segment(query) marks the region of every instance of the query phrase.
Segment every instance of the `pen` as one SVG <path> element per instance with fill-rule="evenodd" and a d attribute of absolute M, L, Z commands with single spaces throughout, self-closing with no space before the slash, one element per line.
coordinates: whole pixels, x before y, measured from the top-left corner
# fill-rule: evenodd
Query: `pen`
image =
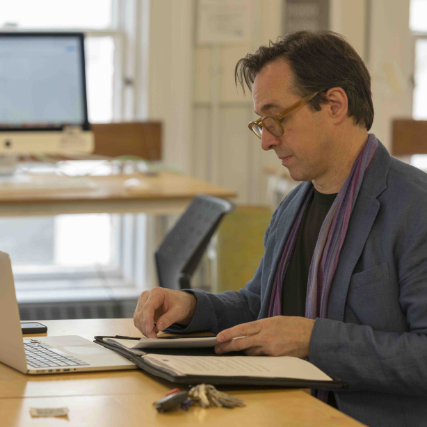
<path fill-rule="evenodd" d="M 197 336 L 187 336 L 189 337 L 183 336 L 167 336 L 165 337 L 159 337 L 156 339 L 186 339 L 190 338 L 201 339 L 208 339 L 215 338 L 215 337 Z"/>

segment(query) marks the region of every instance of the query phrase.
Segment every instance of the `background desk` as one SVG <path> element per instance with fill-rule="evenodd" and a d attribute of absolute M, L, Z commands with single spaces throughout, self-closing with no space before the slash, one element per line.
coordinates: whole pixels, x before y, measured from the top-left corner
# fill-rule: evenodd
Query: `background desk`
<path fill-rule="evenodd" d="M 89 179 L 99 186 L 95 189 L 76 190 L 26 191 L 16 191 L 0 192 L 0 216 L 18 216 L 51 215 L 81 213 L 133 213 L 170 214 L 182 212 L 196 194 L 204 194 L 224 198 L 232 198 L 237 195 L 234 191 L 187 176 L 168 172 L 160 172 L 155 176 L 139 175 L 128 175 L 90 176 Z M 141 181 L 142 186 L 138 188 L 125 188 L 124 181 L 135 177 Z M 63 179 L 74 179 L 71 177 Z"/>
<path fill-rule="evenodd" d="M 49 295 L 27 291 L 18 292 L 18 299 L 21 304 L 26 303 L 29 308 L 23 318 L 27 320 L 52 315 L 48 301 L 63 301 L 61 308 L 62 312 L 66 312 L 66 307 L 73 311 L 80 310 L 81 300 L 94 302 L 94 307 L 99 307 L 103 300 L 109 303 L 109 307 L 114 307 L 109 299 L 125 300 L 136 305 L 136 299 L 142 290 L 137 287 L 143 283 L 156 283 L 157 278 L 153 255 L 155 250 L 163 239 L 169 227 L 167 215 L 181 213 L 197 194 L 206 194 L 224 198 L 235 197 L 236 193 L 231 190 L 180 174 L 168 172 L 159 172 L 154 177 L 141 174 L 122 174 L 103 176 L 91 176 L 86 178 L 98 185 L 96 189 L 88 189 L 25 191 L 20 189 L 15 191 L 0 191 L 0 216 L 51 216 L 61 214 L 83 214 L 97 213 L 134 214 L 145 213 L 157 215 L 147 219 L 147 226 L 133 228 L 132 242 L 128 245 L 125 254 L 129 260 L 146 259 L 146 268 L 142 273 L 140 268 L 136 276 L 134 266 L 129 267 L 131 261 L 127 262 L 127 271 L 122 270 L 124 286 L 118 286 L 112 293 L 108 285 L 102 288 L 83 290 L 82 294 L 69 288 L 59 288 Z M 125 180 L 138 179 L 143 186 L 129 189 L 124 186 Z M 116 306 L 128 317 L 132 315 L 134 307 L 130 310 L 127 302 Z M 37 304 L 46 309 L 49 313 L 45 315 L 36 314 Z M 73 180 L 73 177 L 56 176 L 52 174 L 51 179 Z M 45 179 L 48 175 L 29 174 L 35 179 Z M 116 239 L 114 243 L 123 244 L 123 239 Z M 130 285 L 133 279 L 136 287 Z M 133 224 L 137 220 L 124 223 Z M 103 317 L 101 312 L 95 317 Z M 87 239 L 92 238 L 88 232 Z M 120 276 L 112 279 L 119 280 Z"/>
<path fill-rule="evenodd" d="M 75 374 L 27 376 L 0 363 L 0 424 L 6 426 L 98 426 L 191 426 L 195 425 L 214 426 L 325 426 L 361 426 L 361 424 L 323 403 L 301 390 L 246 390 L 230 391 L 230 393 L 243 399 L 248 406 L 231 410 L 223 408 L 212 408 L 205 410 L 199 407 L 192 408 L 187 412 L 182 411 L 166 414 L 158 414 L 152 406 L 153 402 L 163 397 L 169 389 L 174 388 L 173 384 L 161 381 L 140 371 L 125 371 Z M 48 325 L 48 335 L 79 334 L 91 340 L 94 335 L 115 334 L 141 336 L 140 332 L 134 327 L 132 319 L 106 319 L 104 320 L 66 320 L 41 322 Z M 68 420 L 57 418 L 30 418 L 29 407 L 57 407 L 66 406 L 70 410 Z"/>

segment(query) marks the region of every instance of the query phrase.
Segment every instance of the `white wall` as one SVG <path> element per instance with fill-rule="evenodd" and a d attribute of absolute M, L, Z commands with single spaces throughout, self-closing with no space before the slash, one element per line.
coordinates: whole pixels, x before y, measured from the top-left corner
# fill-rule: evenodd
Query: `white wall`
<path fill-rule="evenodd" d="M 200 46 L 196 44 L 197 14 L 195 0 L 143 0 L 145 14 L 149 17 L 149 28 L 143 39 L 147 48 L 149 72 L 143 78 L 148 90 L 139 110 L 141 118 L 159 119 L 164 121 L 164 160 L 169 164 L 195 176 L 235 189 L 239 193 L 238 202 L 242 204 L 265 204 L 266 178 L 262 171 L 264 166 L 278 164 L 274 154 L 262 152 L 259 141 L 247 130 L 247 123 L 255 118 L 250 92 L 244 97 L 241 89 L 236 89 L 234 82 L 234 69 L 236 62 L 248 52 L 254 52 L 257 47 L 280 35 L 283 12 L 281 0 L 248 0 L 252 7 L 251 40 L 247 42 Z M 409 30 L 409 0 L 331 0 L 331 29 L 343 34 L 366 61 L 373 77 L 372 85 L 375 113 L 373 131 L 386 146 L 390 147 L 392 118 L 411 115 L 412 89 L 409 82 L 412 64 Z"/>
<path fill-rule="evenodd" d="M 144 119 L 161 120 L 163 124 L 163 159 L 165 163 L 188 173 L 190 171 L 192 154 L 191 145 L 192 133 L 193 47 L 194 0 L 142 0 L 142 12 L 149 28 L 143 29 L 142 42 L 143 57 L 141 67 L 143 82 L 140 89 L 140 105 L 136 116 Z"/>
<path fill-rule="evenodd" d="M 195 176 L 235 189 L 238 194 L 237 202 L 243 204 L 266 204 L 267 177 L 263 174 L 263 167 L 272 163 L 277 165 L 277 159 L 274 153 L 266 153 L 261 150 L 260 141 L 249 131 L 247 124 L 255 118 L 251 94 L 248 90 L 243 95 L 243 90 L 235 85 L 234 70 L 236 63 L 249 52 L 253 52 L 262 44 L 268 43 L 270 39 L 274 40 L 281 34 L 282 16 L 282 0 L 270 0 L 264 1 L 254 0 L 247 3 L 251 5 L 251 39 L 246 42 L 200 45 L 195 46 L 195 60 L 194 67 L 195 84 L 193 109 L 194 115 L 194 131 L 193 146 L 194 158 L 192 172 Z"/>
<path fill-rule="evenodd" d="M 366 60 L 366 51 L 365 47 L 366 41 L 367 21 L 366 16 L 369 0 L 330 0 L 330 29 L 345 36 L 361 57 Z"/>
<path fill-rule="evenodd" d="M 409 28 L 409 6 L 410 0 L 331 0 L 331 29 L 344 35 L 365 61 L 372 77 L 372 90 L 375 113 L 374 123 L 371 131 L 380 139 L 387 148 L 391 149 L 391 123 L 394 118 L 410 117 L 412 112 L 412 85 L 410 81 L 413 67 L 412 45 Z"/>
<path fill-rule="evenodd" d="M 412 44 L 409 28 L 409 6 L 410 0 L 372 0 L 371 17 L 371 33 L 369 66 L 373 79 L 372 89 L 375 112 L 374 126 L 372 130 L 381 141 L 390 149 L 391 145 L 391 122 L 393 118 L 412 117 L 412 97 L 413 89 L 411 81 L 411 76 L 413 67 Z"/>

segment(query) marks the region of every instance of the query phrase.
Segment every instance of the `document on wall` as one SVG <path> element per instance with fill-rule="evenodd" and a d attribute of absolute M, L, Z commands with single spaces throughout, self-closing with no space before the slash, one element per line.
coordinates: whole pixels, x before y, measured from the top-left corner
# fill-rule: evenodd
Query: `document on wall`
<path fill-rule="evenodd" d="M 201 44 L 246 42 L 250 40 L 251 27 L 253 14 L 251 2 L 246 0 L 199 0 L 197 10 L 198 19 L 197 34 L 197 43 Z"/>
<path fill-rule="evenodd" d="M 148 354 L 143 356 L 144 362 L 149 364 L 155 368 L 167 371 L 176 376 L 185 376 L 189 375 L 196 376 L 239 377 L 280 378 L 314 381 L 333 381 L 333 379 L 309 362 L 298 358 L 286 356 L 277 357 L 253 356 L 174 356 L 155 354 Z"/>

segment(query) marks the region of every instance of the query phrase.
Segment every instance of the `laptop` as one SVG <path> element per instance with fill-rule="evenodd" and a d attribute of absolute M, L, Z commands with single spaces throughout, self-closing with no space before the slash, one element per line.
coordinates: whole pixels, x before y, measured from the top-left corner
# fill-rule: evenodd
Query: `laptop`
<path fill-rule="evenodd" d="M 53 336 L 29 338 L 23 338 L 10 258 L 8 254 L 0 251 L 0 324 L 2 328 L 0 335 L 0 362 L 9 366 L 23 373 L 32 375 L 119 370 L 137 369 L 136 365 L 125 358 L 101 346 L 79 336 Z"/>

